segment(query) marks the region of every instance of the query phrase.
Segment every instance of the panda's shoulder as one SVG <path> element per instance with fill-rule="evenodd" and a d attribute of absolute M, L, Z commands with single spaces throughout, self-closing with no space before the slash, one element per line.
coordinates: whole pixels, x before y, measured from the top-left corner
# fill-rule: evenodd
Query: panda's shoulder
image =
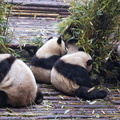
<path fill-rule="evenodd" d="M 1 82 L 10 70 L 13 63 L 15 62 L 16 58 L 13 56 L 11 55 L 5 59 L 3 59 L 0 63 L 0 82 Z"/>
<path fill-rule="evenodd" d="M 30 62 L 31 65 L 36 67 L 40 67 L 44 69 L 50 69 L 48 70 L 52 69 L 52 68 L 54 64 L 61 56 L 59 55 L 53 55 L 49 57 L 45 58 L 40 58 L 35 55 L 32 59 L 31 64 Z"/>

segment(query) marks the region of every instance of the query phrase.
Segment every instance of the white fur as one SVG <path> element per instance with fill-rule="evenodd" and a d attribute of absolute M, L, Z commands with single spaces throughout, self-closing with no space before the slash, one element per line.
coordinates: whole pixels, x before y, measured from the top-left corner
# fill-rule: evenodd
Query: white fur
<path fill-rule="evenodd" d="M 73 53 L 65 55 L 66 56 L 61 57 L 61 60 L 64 60 L 62 61 L 72 64 L 70 63 L 74 64 L 79 65 L 85 68 L 85 70 L 86 68 L 88 72 L 91 71 L 92 67 L 92 65 L 88 66 L 87 67 L 86 61 L 91 60 L 92 60 L 91 56 L 88 54 L 82 51 L 78 51 L 78 52 Z"/>
<path fill-rule="evenodd" d="M 58 38 L 54 37 L 53 38 L 49 40 L 36 52 L 36 56 L 40 58 L 47 58 L 53 55 L 63 55 L 67 52 L 66 49 L 65 44 L 62 40 L 62 44 L 61 42 L 60 46 L 57 42 Z"/>
<path fill-rule="evenodd" d="M 57 43 L 58 38 L 54 37 L 55 38 L 51 39 L 48 41 L 39 49 L 38 50 L 36 53 L 36 56 L 39 58 L 46 58 L 50 57 L 54 55 L 62 55 L 66 54 L 67 50 L 65 46 L 65 44 L 62 40 L 62 43 L 60 44 Z M 37 81 L 42 82 L 50 83 L 50 76 L 51 70 L 48 70 L 40 67 L 36 67 L 31 65 L 30 68 L 32 71 L 34 75 L 37 80 Z"/>
<path fill-rule="evenodd" d="M 65 93 L 70 95 L 74 95 L 74 91 L 78 88 L 80 87 L 75 83 L 69 80 L 66 79 L 68 78 L 66 78 L 60 74 L 53 68 L 51 72 L 51 84 L 57 89 Z"/>
<path fill-rule="evenodd" d="M 78 51 L 78 46 L 74 44 L 69 44 L 67 45 L 68 51 L 67 55 L 68 54 L 70 54 Z"/>
<path fill-rule="evenodd" d="M 78 41 L 76 40 L 72 40 L 74 39 L 70 40 L 67 42 L 67 46 L 68 50 L 67 54 L 70 54 L 78 51 L 78 46 L 76 45 Z"/>
<path fill-rule="evenodd" d="M 0 54 L 0 62 L 5 59 L 9 58 L 11 55 L 9 54 Z"/>
<path fill-rule="evenodd" d="M 57 72 L 55 68 L 53 66 L 51 73 L 51 84 L 57 89 L 64 92 L 65 93 L 70 95 L 74 95 L 74 91 L 78 88 L 79 88 L 79 85 L 78 85 L 74 82 L 70 80 L 69 80 Z M 92 68 L 92 65 L 88 66 L 87 65 L 86 63 L 87 61 L 92 59 L 90 55 L 82 51 L 79 51 L 75 53 L 68 54 L 60 58 L 60 60 L 64 61 L 65 63 L 69 63 L 73 65 L 78 65 L 84 67 L 86 70 L 87 68 L 88 73 Z M 64 67 L 63 70 L 64 72 Z M 76 72 L 75 70 L 74 72 Z"/>
<path fill-rule="evenodd" d="M 33 103 L 33 102 L 35 99 L 37 91 L 37 87 L 34 76 L 33 75 L 31 71 L 27 65 L 25 63 L 18 59 L 16 59 L 14 63 L 12 65 L 10 71 L 9 71 L 4 79 L 0 84 L 0 90 L 2 90 L 6 92 L 8 96 L 8 103 L 13 106 L 22 106 L 27 105 Z M 4 56 L 2 55 L 0 55 L 0 60 L 2 56 L 4 58 L 10 56 L 9 54 L 5 54 Z"/>

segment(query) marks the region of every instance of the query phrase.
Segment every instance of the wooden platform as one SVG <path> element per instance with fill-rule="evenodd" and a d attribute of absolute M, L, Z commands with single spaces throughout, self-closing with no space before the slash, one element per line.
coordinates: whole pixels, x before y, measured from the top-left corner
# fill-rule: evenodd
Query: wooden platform
<path fill-rule="evenodd" d="M 5 2 L 13 4 L 12 8 L 11 15 L 16 16 L 29 16 L 34 17 L 32 16 L 37 17 L 65 17 L 69 14 L 67 8 L 68 10 L 69 5 L 69 1 L 68 3 L 69 0 L 4 0 Z"/>
<path fill-rule="evenodd" d="M 120 101 L 118 103 L 114 101 L 120 100 L 120 95 L 120 91 L 113 89 L 107 90 L 109 93 L 108 97 L 112 100 L 113 103 L 109 102 L 111 101 L 107 99 L 105 100 L 96 100 L 89 102 L 91 101 L 83 101 L 80 99 L 75 97 L 69 96 L 66 95 L 58 91 L 51 85 L 43 84 L 41 84 L 39 85 L 44 96 L 44 100 L 43 100 L 42 104 L 38 105 L 34 105 L 28 106 L 21 108 L 4 108 L 0 109 L 0 120 L 29 120 L 48 119 L 67 119 L 72 120 L 77 119 L 84 120 L 82 119 L 97 120 L 120 120 Z"/>
<path fill-rule="evenodd" d="M 82 119 L 95 120 L 120 120 L 120 88 L 112 88 L 114 87 L 109 85 L 105 85 L 105 89 L 109 92 L 108 96 L 105 100 L 83 101 L 73 96 L 68 96 L 58 91 L 51 85 L 43 84 L 39 84 L 39 85 L 44 96 L 44 99 L 41 105 L 34 105 L 28 106 L 21 108 L 1 108 L 0 111 L 0 119 L 3 120 L 28 120 L 49 119 L 67 119 L 72 120 L 77 119 L 84 120 Z M 42 41 L 45 42 L 49 37 L 54 36 L 58 36 L 56 24 L 62 19 L 57 16 L 67 15 L 66 12 L 67 7 L 62 7 L 66 5 L 64 3 L 63 5 L 63 0 L 12 0 L 5 0 L 9 2 L 13 2 L 12 4 L 20 6 L 17 9 L 14 5 L 13 10 L 13 14 L 9 17 L 9 24 L 11 36 L 11 45 L 23 45 L 27 43 L 31 43 L 36 40 L 36 38 L 42 37 Z M 61 15 L 61 11 L 63 12 L 64 10 L 64 14 L 62 13 Z M 33 14 L 28 14 L 28 13 L 32 13 Z M 37 13 L 36 15 L 34 14 Z M 43 15 L 44 12 L 44 17 Z"/>
<path fill-rule="evenodd" d="M 49 37 L 54 36 L 58 36 L 56 24 L 57 24 L 57 21 L 59 21 L 59 18 L 47 18 L 37 17 L 35 20 L 34 17 L 26 17 L 12 16 L 14 17 L 9 17 L 9 26 L 10 30 L 9 30 L 11 34 L 11 44 L 18 44 L 22 45 L 27 43 L 31 43 L 37 40 L 37 38 L 42 37 L 42 41 L 45 42 Z"/>

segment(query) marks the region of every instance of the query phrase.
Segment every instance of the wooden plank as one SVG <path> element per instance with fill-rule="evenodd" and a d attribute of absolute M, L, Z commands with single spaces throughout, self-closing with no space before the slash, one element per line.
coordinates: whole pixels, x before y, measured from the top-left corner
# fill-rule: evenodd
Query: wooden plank
<path fill-rule="evenodd" d="M 60 118 L 64 119 L 79 118 L 83 118 L 81 119 L 85 118 L 83 119 L 87 118 L 85 119 L 90 118 L 88 119 L 93 118 L 107 118 L 105 119 L 109 118 L 109 119 L 113 117 L 115 118 L 116 117 L 120 117 L 120 115 L 111 114 L 109 115 L 104 115 L 100 114 L 99 116 L 99 114 L 93 115 L 90 114 L 86 115 L 83 114 L 79 115 L 69 115 L 71 114 L 67 115 L 58 115 L 60 114 L 53 115 L 49 115 L 43 116 L 40 114 L 39 114 L 36 116 L 33 115 L 35 114 L 25 115 L 22 116 L 19 114 L 14 115 L 16 114 L 12 115 L 14 114 L 8 114 L 8 117 L 0 117 L 0 119 L 4 120 L 5 119 L 11 119 L 9 120 L 13 119 L 17 120 L 15 119 L 62 119 Z M 17 117 L 12 117 L 12 116 L 16 116 Z"/>
<path fill-rule="evenodd" d="M 19 5 L 32 6 L 44 6 L 55 7 L 53 6 L 58 7 L 63 7 L 63 6 L 68 8 L 69 4 L 68 2 L 66 3 L 65 4 L 62 0 L 62 2 L 52 1 L 46 1 L 42 0 L 38 1 L 32 1 L 18 0 L 12 0 L 14 1 L 10 0 L 4 0 L 4 2 L 10 3 L 15 5 Z"/>
<path fill-rule="evenodd" d="M 46 16 L 48 16 L 47 14 L 67 15 L 66 16 L 70 14 L 68 12 L 61 12 L 61 11 L 59 11 L 57 12 L 57 11 L 51 11 L 50 13 L 49 9 L 44 11 L 36 11 L 34 10 L 33 12 L 32 10 L 12 10 L 12 15 L 16 15 L 16 13 L 19 13 L 19 15 L 23 15 L 21 13 L 24 13 L 24 14 L 26 13 L 26 17 L 28 15 L 28 12 L 29 14 L 34 13 L 34 15 L 38 15 L 39 13 L 42 13 L 43 14 L 43 13 L 46 14 Z M 39 15 L 39 16 L 41 16 Z M 49 17 L 50 17 L 50 16 Z"/>
<path fill-rule="evenodd" d="M 40 7 L 33 6 L 35 7 L 31 6 L 13 6 L 12 9 L 17 10 L 30 10 L 43 11 L 49 11 L 47 10 L 57 12 L 61 11 L 65 11 L 63 12 L 67 11 L 67 9 L 63 7 L 62 8 L 54 7 L 49 7 L 47 6 L 43 7 L 39 6 Z"/>
<path fill-rule="evenodd" d="M 55 14 L 45 13 L 47 14 L 41 13 L 24 13 L 14 12 L 16 13 L 11 13 L 10 17 L 12 15 L 16 16 L 15 15 L 19 16 L 23 15 L 21 16 L 30 16 L 35 17 L 33 16 L 39 17 L 37 16 L 44 17 L 58 17 L 59 15 L 60 14 Z"/>

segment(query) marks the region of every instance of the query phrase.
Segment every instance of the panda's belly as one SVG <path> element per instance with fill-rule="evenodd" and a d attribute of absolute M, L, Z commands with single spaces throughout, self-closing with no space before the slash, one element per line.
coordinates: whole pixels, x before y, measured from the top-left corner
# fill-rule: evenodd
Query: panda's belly
<path fill-rule="evenodd" d="M 69 80 L 66 79 L 66 78 L 59 74 L 53 69 L 52 68 L 51 81 L 52 85 L 57 89 L 65 93 L 70 95 L 74 95 L 75 90 L 79 88 L 79 86 L 73 82 Z"/>
<path fill-rule="evenodd" d="M 50 83 L 50 76 L 51 70 L 40 68 L 41 67 L 30 66 L 30 68 L 32 71 L 38 83 L 39 82 L 43 82 Z"/>

